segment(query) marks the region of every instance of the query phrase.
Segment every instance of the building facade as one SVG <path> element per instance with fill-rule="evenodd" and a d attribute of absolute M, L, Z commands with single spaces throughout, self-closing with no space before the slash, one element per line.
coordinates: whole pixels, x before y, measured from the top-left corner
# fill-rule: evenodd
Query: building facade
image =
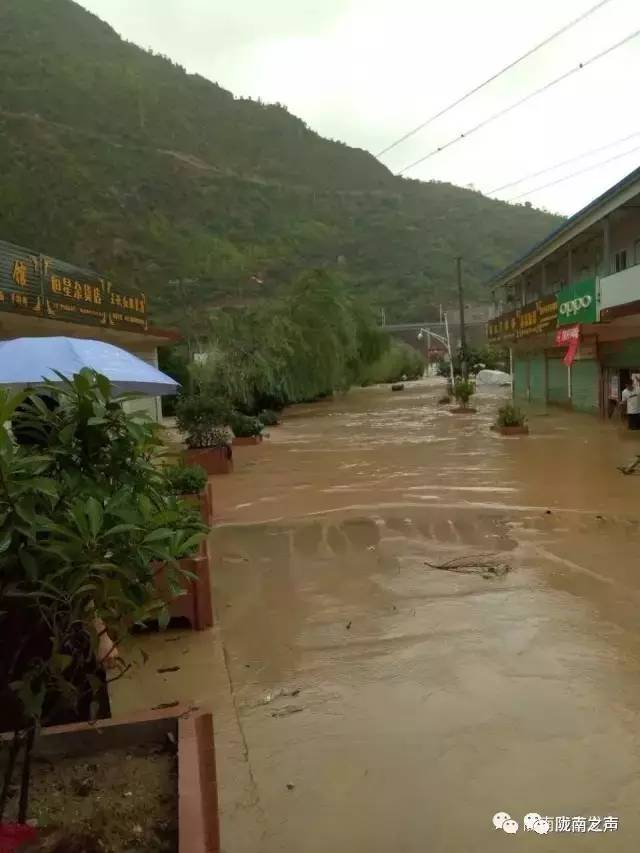
<path fill-rule="evenodd" d="M 95 272 L 83 269 L 23 247 L 0 241 L 0 341 L 20 337 L 62 336 L 102 340 L 120 347 L 157 367 L 159 346 L 171 344 L 179 338 L 176 333 L 152 328 L 148 318 L 148 300 L 145 294 L 134 289 L 115 285 Z M 160 398 L 145 397 L 124 404 L 128 409 L 145 412 L 158 422 L 162 416 Z"/>
<path fill-rule="evenodd" d="M 558 404 L 581 411 L 607 415 L 631 373 L 640 372 L 640 169 L 637 169 L 569 219 L 542 241 L 490 281 L 494 302 L 494 315 L 487 325 L 489 342 L 509 345 L 511 352 L 514 398 L 537 404 Z"/>

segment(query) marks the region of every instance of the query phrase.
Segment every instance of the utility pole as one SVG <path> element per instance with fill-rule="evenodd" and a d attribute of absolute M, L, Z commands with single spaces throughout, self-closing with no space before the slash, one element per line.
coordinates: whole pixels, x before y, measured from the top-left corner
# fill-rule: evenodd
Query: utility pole
<path fill-rule="evenodd" d="M 464 309 L 464 298 L 462 282 L 462 272 L 461 268 L 462 260 L 461 256 L 456 257 L 457 275 L 457 282 L 459 305 L 460 346 L 461 368 L 462 376 L 466 379 L 468 374 L 467 355 Z"/>

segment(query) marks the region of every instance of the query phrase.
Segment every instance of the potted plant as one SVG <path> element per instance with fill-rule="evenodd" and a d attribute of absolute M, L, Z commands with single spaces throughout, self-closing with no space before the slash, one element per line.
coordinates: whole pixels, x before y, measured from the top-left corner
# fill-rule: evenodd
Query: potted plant
<path fill-rule="evenodd" d="M 189 464 L 200 465 L 209 475 L 226 474 L 233 472 L 233 463 L 231 443 L 232 438 L 226 425 L 229 418 L 229 410 L 227 405 L 222 399 L 199 394 L 181 398 L 176 407 L 176 421 L 180 430 L 186 434 L 186 444 L 185 461 Z"/>
<path fill-rule="evenodd" d="M 279 425 L 281 421 L 279 413 L 274 410 L 266 409 L 261 411 L 258 417 L 262 424 L 266 427 Z"/>
<path fill-rule="evenodd" d="M 0 650 L 0 730 L 10 732 L 2 757 L 4 766 L 0 776 L 0 844 L 11 850 L 8 839 L 25 833 L 32 783 L 32 758 L 42 726 L 93 719 L 109 712 L 104 665 L 112 660 L 116 645 L 121 652 L 133 626 L 153 617 L 163 626 L 170 619 L 166 602 L 158 595 L 155 566 L 162 564 L 171 593 L 178 594 L 183 576 L 179 561 L 196 554 L 206 530 L 194 510 L 168 495 L 156 457 L 161 447 L 157 424 L 125 412 L 107 379 L 90 371 L 83 371 L 72 378 L 21 394 L 0 393 Z M 15 805 L 17 824 L 4 824 L 10 791 L 18 772 L 20 792 Z M 77 730 L 74 725 L 60 728 L 75 742 Z M 120 657 L 115 678 L 128 668 Z M 207 807 L 215 811 L 218 805 L 209 797 Z"/>
<path fill-rule="evenodd" d="M 183 461 L 173 465 L 169 465 L 164 468 L 164 473 L 169 493 L 176 496 L 198 508 L 202 516 L 203 522 L 209 526 L 212 522 L 212 509 L 210 503 L 210 495 L 208 487 L 208 474 L 201 465 L 185 465 Z"/>
<path fill-rule="evenodd" d="M 158 573 L 157 582 L 160 592 L 167 600 L 171 619 L 185 618 L 195 630 L 204 630 L 213 626 L 213 612 L 211 582 L 211 567 L 207 539 L 203 537 L 198 554 L 180 561 L 180 567 L 183 572 L 180 595 L 172 594 L 167 584 L 164 567 Z M 169 493 L 197 510 L 207 528 L 212 524 L 212 498 L 206 471 L 201 466 L 190 466 L 179 464 L 166 466 L 163 471 Z"/>
<path fill-rule="evenodd" d="M 233 412 L 230 419 L 230 426 L 234 435 L 233 442 L 234 445 L 252 445 L 259 444 L 262 440 L 263 424 L 259 418 L 248 416 L 238 412 Z"/>
<path fill-rule="evenodd" d="M 462 377 L 457 377 L 453 389 L 453 393 L 458 404 L 458 407 L 451 410 L 454 413 L 464 414 L 469 413 L 476 413 L 475 409 L 468 406 L 469 401 L 475 392 L 475 383 L 470 379 Z"/>
<path fill-rule="evenodd" d="M 513 403 L 507 403 L 498 410 L 496 422 L 492 427 L 493 430 L 498 432 L 502 435 L 525 435 L 530 432 L 526 423 L 526 418 L 519 408 L 513 405 Z"/>

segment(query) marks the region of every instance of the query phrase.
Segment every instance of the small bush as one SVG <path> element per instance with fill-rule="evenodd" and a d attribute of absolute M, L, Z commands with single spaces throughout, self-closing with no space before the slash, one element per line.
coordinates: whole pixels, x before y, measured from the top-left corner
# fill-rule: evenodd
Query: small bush
<path fill-rule="evenodd" d="M 261 423 L 265 426 L 275 426 L 280 423 L 280 419 L 278 414 L 275 410 L 266 409 L 259 413 L 258 417 Z"/>
<path fill-rule="evenodd" d="M 453 391 L 456 399 L 461 406 L 466 407 L 470 399 L 475 392 L 475 383 L 471 380 L 458 377 L 455 382 Z"/>
<path fill-rule="evenodd" d="M 496 425 L 500 427 L 520 427 L 525 425 L 526 418 L 519 408 L 515 406 L 511 403 L 507 403 L 498 410 Z"/>
<path fill-rule="evenodd" d="M 403 380 L 414 380 L 420 378 L 424 372 L 425 363 L 421 354 L 414 348 L 402 341 L 393 340 L 389 349 L 380 356 L 377 361 L 364 368 L 360 380 L 362 385 L 394 383 Z"/>
<path fill-rule="evenodd" d="M 186 433 L 186 445 L 192 449 L 198 449 L 224 446 L 230 442 L 225 426 L 229 422 L 230 410 L 228 402 L 223 398 L 204 395 L 192 395 L 180 398 L 176 407 L 176 421 L 180 430 Z"/>
<path fill-rule="evenodd" d="M 171 494 L 178 495 L 195 494 L 201 492 L 205 487 L 208 479 L 206 471 L 200 466 L 196 465 L 190 466 L 179 464 L 166 467 L 164 472 L 166 477 L 168 490 Z"/>
<path fill-rule="evenodd" d="M 230 419 L 230 426 L 233 432 L 236 437 L 248 437 L 260 435 L 263 429 L 263 424 L 259 418 L 253 417 L 236 412 L 233 412 Z"/>

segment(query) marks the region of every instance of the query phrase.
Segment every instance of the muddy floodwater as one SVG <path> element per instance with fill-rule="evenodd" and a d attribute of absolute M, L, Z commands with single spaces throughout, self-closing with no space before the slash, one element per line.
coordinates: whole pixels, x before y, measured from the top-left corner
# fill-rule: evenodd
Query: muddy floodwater
<path fill-rule="evenodd" d="M 392 394 L 387 388 L 358 389 L 336 400 L 290 410 L 262 446 L 236 449 L 236 474 L 215 479 L 217 524 L 211 535 L 216 629 L 200 634 L 174 631 L 141 640 L 151 659 L 114 688 L 116 714 L 182 698 L 212 706 L 215 716 L 224 853 L 493 853 L 497 851 L 636 851 L 640 842 L 640 474 L 624 477 L 615 467 L 631 459 L 639 446 L 616 424 L 576 414 L 532 412 L 528 438 L 502 438 L 488 430 L 503 391 L 477 395 L 477 415 L 454 415 L 436 405 L 443 386 L 429 379 Z M 510 570 L 499 576 L 441 570 L 426 564 L 483 554 Z M 529 812 L 556 819 L 551 833 L 524 832 L 523 819 Z M 494 828 L 491 818 L 503 811 L 519 824 L 517 834 Z"/>

